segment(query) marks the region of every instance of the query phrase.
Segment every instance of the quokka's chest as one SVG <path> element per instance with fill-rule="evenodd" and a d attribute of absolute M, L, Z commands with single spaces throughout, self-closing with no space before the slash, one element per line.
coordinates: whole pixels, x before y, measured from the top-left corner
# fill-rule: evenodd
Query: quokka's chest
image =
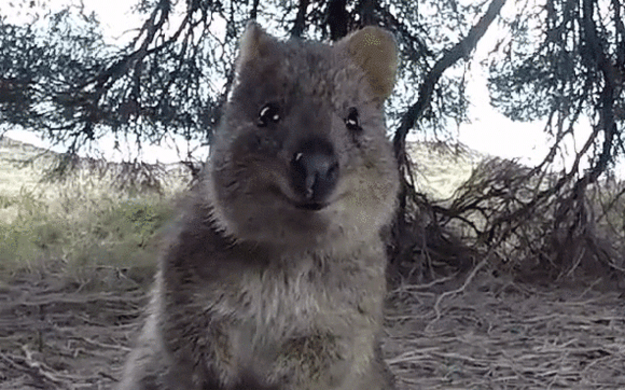
<path fill-rule="evenodd" d="M 296 337 L 313 332 L 332 332 L 356 325 L 368 317 L 377 317 L 380 311 L 385 291 L 385 280 L 382 266 L 364 267 L 356 263 L 345 263 L 333 264 L 304 264 L 298 268 L 242 270 L 235 275 L 221 289 L 211 289 L 211 296 L 206 298 L 208 312 L 231 325 L 233 329 L 238 327 L 253 335 L 274 335 L 280 339 L 287 337 Z"/>
<path fill-rule="evenodd" d="M 171 327 L 163 333 L 167 345 L 176 345 L 175 340 L 184 340 L 183 349 L 209 366 L 215 365 L 224 377 L 236 377 L 238 368 L 247 366 L 264 367 L 269 371 L 280 369 L 275 365 L 292 354 L 317 355 L 331 346 L 345 356 L 351 356 L 357 349 L 364 356 L 369 356 L 371 341 L 378 332 L 382 321 L 382 304 L 385 292 L 384 266 L 376 261 L 367 263 L 367 259 L 359 258 L 349 262 L 337 262 L 333 264 L 311 262 L 288 268 L 242 268 L 223 274 L 225 277 L 203 283 L 196 279 L 190 288 L 176 293 L 185 295 L 177 301 L 168 298 L 164 313 Z M 166 289 L 171 296 L 173 291 Z"/>
<path fill-rule="evenodd" d="M 227 332 L 233 354 L 244 360 L 246 356 L 255 356 L 257 360 L 272 359 L 290 349 L 295 345 L 310 344 L 311 340 L 332 340 L 357 338 L 363 336 L 367 338 L 378 330 L 380 324 L 384 282 L 383 276 L 373 278 L 364 271 L 352 270 L 351 274 L 336 275 L 346 270 L 335 269 L 333 275 L 326 275 L 321 279 L 306 272 L 295 275 L 274 274 L 246 275 L 241 278 L 239 292 L 224 303 L 232 314 L 226 322 L 228 326 Z"/>

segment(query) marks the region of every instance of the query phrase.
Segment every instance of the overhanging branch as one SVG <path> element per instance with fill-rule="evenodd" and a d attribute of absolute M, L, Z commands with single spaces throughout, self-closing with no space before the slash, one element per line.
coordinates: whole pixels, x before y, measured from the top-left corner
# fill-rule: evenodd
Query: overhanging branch
<path fill-rule="evenodd" d="M 452 66 L 460 59 L 467 56 L 474 50 L 477 43 L 485 33 L 492 22 L 499 14 L 506 0 L 493 0 L 490 4 L 486 12 L 482 17 L 470 30 L 467 35 L 441 57 L 435 64 L 425 78 L 419 88 L 419 97 L 416 103 L 410 107 L 402 117 L 400 125 L 394 136 L 393 143 L 396 156 L 402 165 L 405 160 L 405 140 L 408 133 L 413 127 L 429 106 L 434 89 L 444 71 Z"/>

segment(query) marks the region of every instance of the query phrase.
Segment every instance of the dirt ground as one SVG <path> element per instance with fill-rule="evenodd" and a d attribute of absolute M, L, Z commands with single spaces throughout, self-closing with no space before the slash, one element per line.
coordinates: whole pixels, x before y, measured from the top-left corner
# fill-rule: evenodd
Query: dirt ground
<path fill-rule="evenodd" d="M 425 285 L 407 285 L 390 292 L 385 350 L 391 369 L 396 373 L 399 389 L 625 389 L 625 294 L 621 292 L 600 292 L 596 289 L 529 285 L 497 279 L 484 273 L 478 275 L 459 292 L 442 282 Z M 137 326 L 137 322 L 146 299 L 144 291 L 121 276 L 109 283 L 114 287 L 107 292 L 90 292 L 84 285 L 69 285 L 50 275 L 28 274 L 0 288 L 0 390 L 61 389 L 113 389 Z"/>

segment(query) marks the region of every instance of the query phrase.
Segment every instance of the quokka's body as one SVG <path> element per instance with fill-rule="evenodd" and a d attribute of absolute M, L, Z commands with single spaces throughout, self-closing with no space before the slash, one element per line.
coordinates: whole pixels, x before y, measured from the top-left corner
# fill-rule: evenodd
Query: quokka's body
<path fill-rule="evenodd" d="M 236 65 L 236 82 L 214 141 L 204 177 L 163 246 L 156 283 L 144 328 L 125 368 L 119 390 L 238 389 L 325 390 L 336 389 L 373 390 L 393 388 L 392 378 L 382 359 L 379 346 L 385 290 L 385 251 L 379 230 L 389 222 L 395 205 L 399 179 L 394 157 L 385 133 L 382 104 L 391 91 L 397 63 L 395 43 L 390 35 L 379 28 L 367 27 L 332 45 L 292 40 L 284 43 L 268 35 L 254 23 L 249 25 L 241 41 L 241 53 Z"/>

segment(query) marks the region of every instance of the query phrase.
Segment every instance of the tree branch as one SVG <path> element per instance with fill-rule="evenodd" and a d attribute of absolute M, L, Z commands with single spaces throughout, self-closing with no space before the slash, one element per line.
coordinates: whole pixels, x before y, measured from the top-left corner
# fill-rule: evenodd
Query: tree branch
<path fill-rule="evenodd" d="M 259 6 L 259 0 L 254 0 L 252 6 L 252 8 L 250 14 L 250 19 L 252 20 L 256 20 Z"/>
<path fill-rule="evenodd" d="M 300 38 L 306 26 L 306 14 L 308 6 L 309 6 L 310 0 L 300 0 L 298 10 L 294 24 L 293 28 L 291 30 L 291 36 L 294 37 Z"/>
<path fill-rule="evenodd" d="M 330 39 L 333 41 L 337 41 L 347 35 L 349 22 L 349 14 L 346 8 L 347 4 L 347 0 L 329 0 L 327 13 L 327 23 L 330 29 Z"/>
<path fill-rule="evenodd" d="M 474 49 L 477 43 L 485 33 L 492 22 L 499 14 L 506 0 L 493 0 L 490 4 L 486 12 L 478 22 L 470 30 L 466 37 L 459 42 L 439 59 L 425 78 L 419 89 L 419 97 L 416 103 L 410 107 L 402 117 L 400 127 L 395 133 L 393 141 L 396 156 L 402 165 L 405 160 L 405 140 L 408 133 L 422 116 L 429 106 L 434 89 L 444 71 L 453 65 L 460 59 L 469 55 Z"/>
<path fill-rule="evenodd" d="M 603 76 L 603 85 L 600 96 L 600 100 L 597 108 L 600 115 L 600 121 L 599 126 L 604 133 L 604 138 L 602 151 L 599 155 L 599 160 L 592 168 L 588 175 L 588 183 L 593 183 L 605 170 L 609 162 L 612 158 L 612 145 L 614 137 L 618 134 L 614 116 L 615 90 L 617 87 L 617 71 L 609 58 L 606 56 L 604 47 L 600 39 L 597 34 L 597 30 L 594 18 L 594 0 L 584 0 L 583 5 L 583 23 L 584 39 L 591 51 L 592 66 Z"/>

